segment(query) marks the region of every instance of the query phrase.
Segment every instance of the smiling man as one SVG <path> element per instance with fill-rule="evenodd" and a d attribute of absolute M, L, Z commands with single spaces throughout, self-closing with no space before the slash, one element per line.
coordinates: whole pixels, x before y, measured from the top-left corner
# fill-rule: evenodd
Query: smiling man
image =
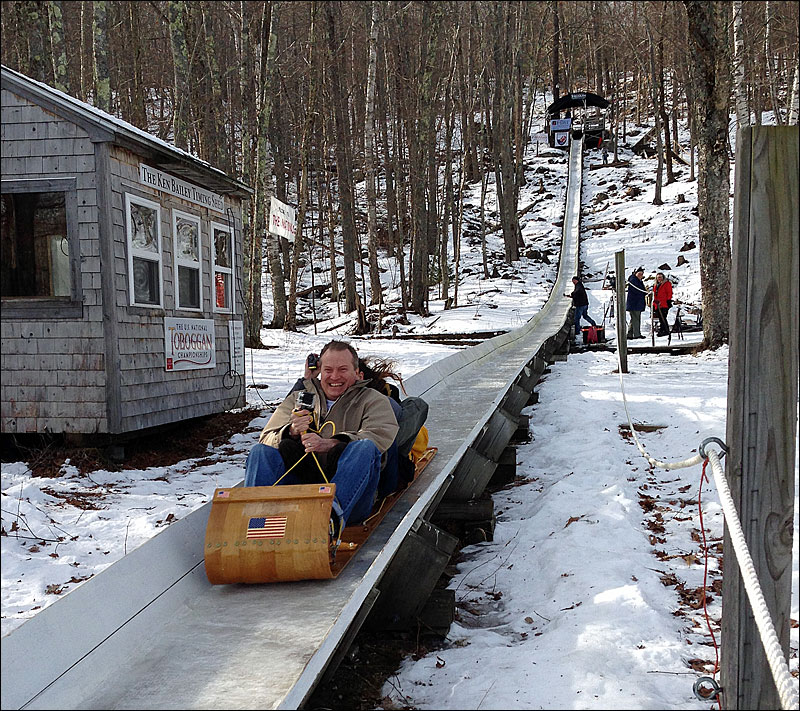
<path fill-rule="evenodd" d="M 332 482 L 336 484 L 336 507 L 343 522 L 356 523 L 364 520 L 371 512 L 380 475 L 382 460 L 398 432 L 397 420 L 387 397 L 367 386 L 358 367 L 358 354 L 350 344 L 340 341 L 330 341 L 320 352 L 319 379 L 313 377 L 303 380 L 303 390 L 291 392 L 274 412 L 247 458 L 244 486 Z M 309 395 L 313 395 L 313 405 L 302 403 Z"/>

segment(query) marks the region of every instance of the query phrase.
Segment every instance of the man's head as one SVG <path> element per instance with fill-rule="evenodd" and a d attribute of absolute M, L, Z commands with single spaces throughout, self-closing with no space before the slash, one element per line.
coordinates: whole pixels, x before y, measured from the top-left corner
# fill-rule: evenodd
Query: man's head
<path fill-rule="evenodd" d="M 656 276 L 656 281 L 659 283 L 663 282 L 665 278 L 664 274 L 662 272 L 658 272 Z"/>
<path fill-rule="evenodd" d="M 356 382 L 362 378 L 362 374 L 358 367 L 358 354 L 350 344 L 340 341 L 331 341 L 322 348 L 320 355 L 320 383 L 327 398 L 331 400 L 336 400 Z"/>
<path fill-rule="evenodd" d="M 573 284 L 577 284 L 579 282 L 579 278 L 577 276 L 573 276 L 572 278 L 572 282 Z"/>
<path fill-rule="evenodd" d="M 640 267 L 635 271 L 635 275 L 641 280 L 644 274 L 644 269 Z"/>

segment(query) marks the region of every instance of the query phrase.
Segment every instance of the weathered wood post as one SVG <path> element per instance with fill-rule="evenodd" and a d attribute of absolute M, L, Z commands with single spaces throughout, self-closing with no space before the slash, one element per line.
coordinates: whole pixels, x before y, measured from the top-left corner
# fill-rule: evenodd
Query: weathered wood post
<path fill-rule="evenodd" d="M 795 447 L 798 385 L 798 125 L 786 127 L 750 126 L 743 129 L 736 156 L 734 223 L 731 281 L 730 336 L 728 391 L 726 474 L 763 593 L 784 654 L 788 656 L 791 586 Z M 778 709 L 781 705 L 747 597 L 726 526 L 724 542 L 724 557 L 721 684 L 723 705 L 727 709 Z"/>
<path fill-rule="evenodd" d="M 616 290 L 617 306 L 616 320 L 617 340 L 617 344 L 619 355 L 620 366 L 623 373 L 628 373 L 627 358 L 627 329 L 625 312 L 625 287 L 626 283 L 625 270 L 625 254 L 623 249 L 615 253 Z"/>

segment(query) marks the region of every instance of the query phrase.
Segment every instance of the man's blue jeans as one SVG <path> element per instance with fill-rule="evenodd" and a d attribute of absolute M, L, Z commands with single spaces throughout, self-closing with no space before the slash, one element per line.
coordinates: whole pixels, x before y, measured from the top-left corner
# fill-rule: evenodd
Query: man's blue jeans
<path fill-rule="evenodd" d="M 357 440 L 348 443 L 338 460 L 336 473 L 331 481 L 336 484 L 336 498 L 343 511 L 343 518 L 348 524 L 361 522 L 371 514 L 380 475 L 381 453 L 371 440 Z M 271 486 L 287 471 L 278 449 L 258 442 L 251 450 L 247 459 L 244 486 Z M 302 484 L 291 472 L 281 480 L 280 484 Z"/>
<path fill-rule="evenodd" d="M 588 315 L 588 305 L 581 306 L 577 306 L 575 309 L 574 323 L 576 336 L 580 334 L 580 320 L 582 318 L 588 322 L 593 326 L 597 325 L 595 321 Z"/>

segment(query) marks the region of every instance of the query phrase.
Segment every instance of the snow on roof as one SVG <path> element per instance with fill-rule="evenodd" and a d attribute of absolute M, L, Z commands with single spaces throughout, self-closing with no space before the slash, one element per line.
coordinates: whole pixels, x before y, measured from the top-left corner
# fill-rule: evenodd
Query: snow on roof
<path fill-rule="evenodd" d="M 233 192 L 243 191 L 252 195 L 252 188 L 192 154 L 88 103 L 79 100 L 42 82 L 33 79 L 2 64 L 2 78 L 14 84 L 21 85 L 59 105 L 65 106 L 84 115 L 98 126 L 115 134 L 119 134 L 151 148 L 166 152 L 207 172 L 234 188 Z"/>

